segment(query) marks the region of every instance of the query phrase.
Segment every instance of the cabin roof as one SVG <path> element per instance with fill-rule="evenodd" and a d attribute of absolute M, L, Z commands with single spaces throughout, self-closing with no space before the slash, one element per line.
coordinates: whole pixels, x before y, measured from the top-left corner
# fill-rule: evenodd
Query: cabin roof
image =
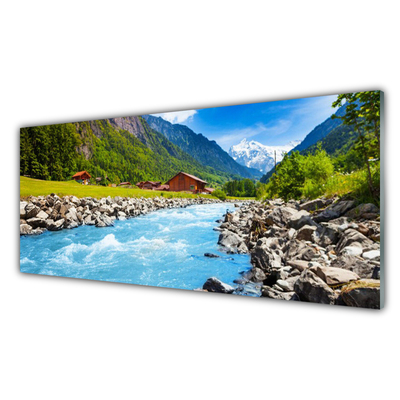
<path fill-rule="evenodd" d="M 155 189 L 160 190 L 167 190 L 169 189 L 169 185 L 168 184 L 164 184 L 159 186 Z"/>
<path fill-rule="evenodd" d="M 89 177 L 90 179 L 91 175 L 86 171 L 82 171 L 78 172 L 71 177 L 76 178 L 81 176 L 85 174 L 87 174 Z"/>
<path fill-rule="evenodd" d="M 131 183 L 129 182 L 121 182 L 119 185 L 119 186 L 124 185 L 131 185 Z"/>
<path fill-rule="evenodd" d="M 210 192 L 211 193 L 216 190 L 214 189 L 216 188 L 211 188 L 205 187 L 204 190 L 206 190 Z"/>
<path fill-rule="evenodd" d="M 180 172 L 174 176 L 168 181 L 166 182 L 167 184 L 176 177 L 181 174 L 185 175 L 199 182 L 205 183 L 206 184 L 207 182 L 195 176 L 181 171 L 182 172 Z"/>

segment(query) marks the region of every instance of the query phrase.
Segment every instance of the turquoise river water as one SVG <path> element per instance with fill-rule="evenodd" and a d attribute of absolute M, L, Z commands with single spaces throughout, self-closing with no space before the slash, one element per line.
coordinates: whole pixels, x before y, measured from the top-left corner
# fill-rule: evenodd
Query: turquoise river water
<path fill-rule="evenodd" d="M 81 226 L 75 229 L 55 232 L 47 232 L 38 236 L 25 236 L 20 238 L 20 264 L 21 272 L 96 280 L 165 287 L 191 290 L 202 287 L 205 281 L 210 277 L 215 277 L 235 287 L 234 280 L 240 278 L 242 273 L 251 268 L 249 255 L 227 254 L 220 250 L 217 244 L 219 233 L 212 229 L 220 224 L 216 222 L 228 209 L 233 210 L 232 204 L 226 203 L 190 206 L 186 208 L 161 210 L 123 221 L 115 221 L 115 227 L 97 228 L 93 226 Z M 206 252 L 217 254 L 220 258 L 210 258 L 203 256 Z"/>

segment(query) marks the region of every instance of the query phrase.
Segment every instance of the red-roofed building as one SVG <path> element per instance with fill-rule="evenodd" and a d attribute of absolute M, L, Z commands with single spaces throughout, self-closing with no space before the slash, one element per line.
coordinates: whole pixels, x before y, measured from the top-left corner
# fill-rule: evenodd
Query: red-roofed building
<path fill-rule="evenodd" d="M 166 184 L 168 184 L 170 191 L 189 191 L 195 193 L 203 193 L 204 189 L 207 182 L 195 176 L 188 174 L 184 172 L 180 172 L 169 180 Z"/>
<path fill-rule="evenodd" d="M 205 187 L 203 193 L 210 194 L 212 194 L 215 190 L 216 189 L 212 188 Z"/>
<path fill-rule="evenodd" d="M 76 181 L 83 184 L 88 184 L 90 181 L 91 175 L 86 171 L 80 171 L 73 175 L 72 178 Z"/>

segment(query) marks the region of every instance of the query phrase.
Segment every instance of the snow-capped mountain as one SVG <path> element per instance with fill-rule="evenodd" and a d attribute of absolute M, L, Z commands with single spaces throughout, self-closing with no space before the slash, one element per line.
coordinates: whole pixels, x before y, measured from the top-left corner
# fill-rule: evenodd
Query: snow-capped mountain
<path fill-rule="evenodd" d="M 243 139 L 239 144 L 232 146 L 229 150 L 229 155 L 240 164 L 248 167 L 257 169 L 264 173 L 269 172 L 274 166 L 275 161 L 274 158 L 274 151 L 276 151 L 276 163 L 280 162 L 283 158 L 284 154 L 288 152 L 295 147 L 301 142 L 300 140 L 292 141 L 286 145 L 282 146 L 267 146 L 255 141 L 247 141 L 247 139 Z"/>

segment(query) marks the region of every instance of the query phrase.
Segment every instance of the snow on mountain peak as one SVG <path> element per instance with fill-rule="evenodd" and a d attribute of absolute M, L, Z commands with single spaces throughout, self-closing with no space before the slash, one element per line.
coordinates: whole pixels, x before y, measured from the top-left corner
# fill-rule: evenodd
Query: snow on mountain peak
<path fill-rule="evenodd" d="M 229 153 L 234 160 L 243 165 L 248 167 L 257 169 L 264 173 L 268 172 L 275 166 L 275 154 L 276 156 L 276 162 L 280 162 L 283 158 L 284 154 L 288 152 L 299 144 L 301 141 L 297 140 L 289 142 L 287 145 L 281 146 L 267 146 L 253 140 L 249 141 L 245 138 L 238 144 L 233 146 L 229 149 Z"/>

